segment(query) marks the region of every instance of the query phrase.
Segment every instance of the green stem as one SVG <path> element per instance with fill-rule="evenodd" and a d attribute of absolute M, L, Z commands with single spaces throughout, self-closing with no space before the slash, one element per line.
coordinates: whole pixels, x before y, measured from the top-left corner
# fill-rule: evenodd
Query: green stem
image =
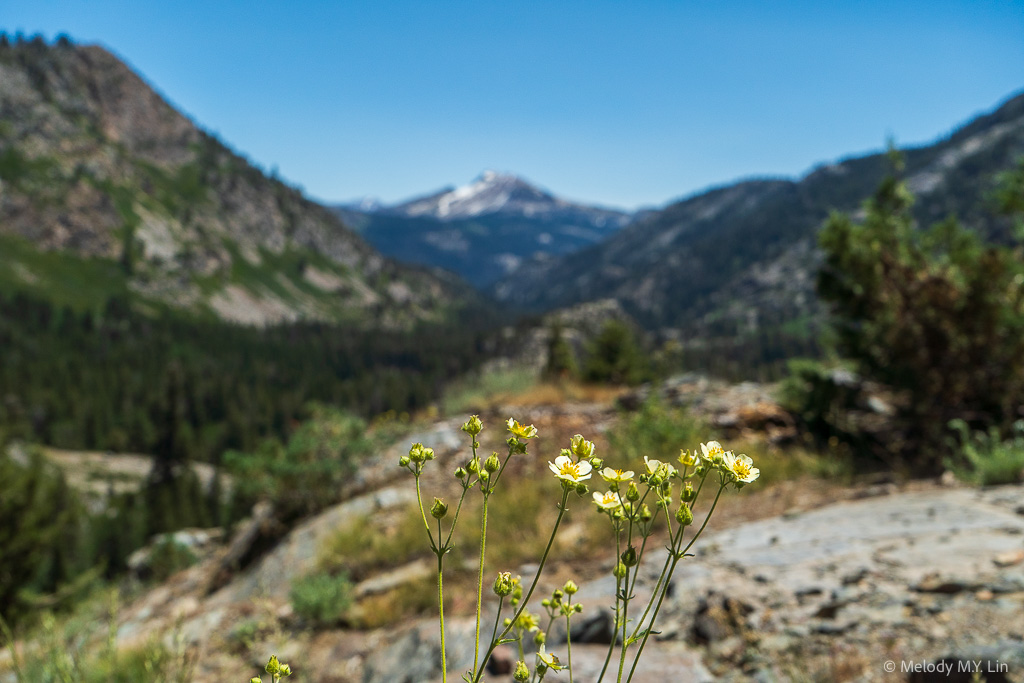
<path fill-rule="evenodd" d="M 425 510 L 423 506 L 420 483 L 420 474 L 418 471 L 415 475 L 415 482 L 417 499 L 419 510 L 421 514 L 421 519 L 423 523 L 431 545 L 432 549 L 437 550 L 426 516 Z"/>
<path fill-rule="evenodd" d="M 679 561 L 702 534 L 708 523 L 726 486 L 723 481 L 720 486 L 712 505 L 702 525 L 694 536 L 682 551 L 673 555 L 669 576 L 669 580 Z M 668 581 L 659 596 L 657 605 L 651 618 L 650 627 L 645 634 L 631 667 L 629 675 L 626 679 L 627 683 L 631 681 L 643 650 L 651 634 L 652 629 L 665 597 L 667 595 Z M 681 530 L 686 528 L 681 526 Z"/>
<path fill-rule="evenodd" d="M 504 629 L 497 639 L 493 640 L 484 658 L 485 663 L 497 646 L 497 641 L 505 636 L 528 605 L 530 599 L 537 586 L 560 524 L 566 511 L 566 504 L 569 492 L 568 488 L 563 487 L 563 496 L 559 506 L 559 513 L 539 564 L 537 572 L 529 589 L 522 601 L 520 607 L 514 614 L 509 625 Z M 474 671 L 473 683 L 478 683 L 482 676 L 482 671 Z"/>
<path fill-rule="evenodd" d="M 446 538 L 442 549 L 447 550 L 450 546 L 452 537 L 459 518 L 462 506 L 469 489 L 473 485 L 463 486 L 463 491 L 456 509 L 449 532 Z"/>
<path fill-rule="evenodd" d="M 476 609 L 476 619 L 473 672 L 477 671 L 479 659 L 480 630 L 481 620 L 483 577 L 485 556 L 488 502 L 489 496 L 486 492 L 483 492 L 483 499 L 481 529 L 481 539 L 479 563 L 478 578 L 478 589 Z"/>
<path fill-rule="evenodd" d="M 566 635 L 567 641 L 567 665 L 569 673 L 569 683 L 573 683 L 573 673 L 571 647 L 571 635 L 570 614 L 566 614 L 566 625 L 567 631 Z M 567 602 L 567 605 L 571 606 L 571 604 Z"/>
<path fill-rule="evenodd" d="M 439 549 L 437 553 L 438 569 L 438 598 L 439 612 L 442 666 L 442 682 L 446 683 L 447 677 L 446 652 L 446 643 L 444 619 L 443 588 L 443 563 L 444 549 Z M 441 523 L 438 519 L 438 539 L 441 535 Z"/>
<path fill-rule="evenodd" d="M 670 549 L 661 573 L 646 608 L 630 638 L 634 639 L 642 628 L 643 624 L 647 617 L 662 586 L 663 581 L 666 581 L 666 574 L 670 577 L 669 568 L 673 556 L 675 543 L 673 543 Z"/>
<path fill-rule="evenodd" d="M 597 681 L 597 683 L 601 682 L 607 670 L 617 640 L 618 620 L 621 614 L 620 609 L 620 594 L 622 587 L 622 579 L 616 575 L 616 584 L 614 612 L 616 620 L 613 624 L 613 633 L 606 657 Z M 616 550 L 615 561 L 617 567 L 621 553 L 621 522 L 616 522 Z"/>

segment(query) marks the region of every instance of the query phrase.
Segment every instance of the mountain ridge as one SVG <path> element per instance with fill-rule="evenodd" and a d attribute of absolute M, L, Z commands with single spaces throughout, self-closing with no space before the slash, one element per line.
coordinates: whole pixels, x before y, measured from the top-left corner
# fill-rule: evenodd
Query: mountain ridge
<path fill-rule="evenodd" d="M 631 222 L 632 213 L 571 202 L 512 174 L 486 170 L 467 185 L 446 188 L 391 205 L 362 201 L 357 204 L 335 206 L 335 211 L 375 247 L 388 255 L 403 261 L 445 268 L 459 274 L 477 287 L 484 287 L 503 275 L 514 273 L 520 263 L 537 255 L 568 253 L 600 241 Z"/>
<path fill-rule="evenodd" d="M 0 237 L 11 246 L 3 251 L 9 266 L 0 278 L 0 286 L 11 289 L 57 290 L 48 272 L 33 258 L 14 259 L 32 248 L 70 261 L 103 262 L 119 267 L 124 281 L 118 288 L 136 298 L 253 325 L 303 319 L 404 326 L 419 320 L 439 320 L 459 305 L 458 283 L 448 275 L 399 265 L 386 259 L 340 221 L 334 212 L 307 199 L 300 191 L 264 174 L 176 109 L 121 60 L 101 46 L 60 41 L 51 45 L 38 38 L 0 45 Z"/>
<path fill-rule="evenodd" d="M 546 310 L 611 297 L 649 328 L 669 328 L 684 338 L 719 336 L 737 338 L 796 323 L 802 325 L 820 314 L 813 287 L 817 258 L 815 234 L 831 210 L 857 211 L 887 171 L 884 154 L 872 154 L 823 164 L 794 179 L 749 179 L 689 196 L 643 216 L 602 243 L 563 257 L 538 259 L 525 264 L 511 277 L 498 281 L 490 290 L 499 300 L 532 310 Z M 1024 92 L 1006 98 L 998 107 L 958 127 L 932 144 L 905 149 L 907 183 L 919 196 L 914 215 L 923 226 L 954 214 L 973 228 L 999 239 L 1009 228 L 1009 222 L 993 216 L 986 198 L 994 185 L 993 174 L 1009 168 L 1019 155 L 1024 155 Z"/>

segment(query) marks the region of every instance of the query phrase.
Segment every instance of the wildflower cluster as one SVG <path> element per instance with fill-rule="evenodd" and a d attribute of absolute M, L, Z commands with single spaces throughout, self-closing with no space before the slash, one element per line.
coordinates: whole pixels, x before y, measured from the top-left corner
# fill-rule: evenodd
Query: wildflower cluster
<path fill-rule="evenodd" d="M 700 444 L 700 454 L 683 448 L 678 458 L 678 465 L 644 457 L 644 466 L 639 475 L 633 471 L 605 467 L 598 473 L 607 486 L 607 491 L 594 491 L 593 498 L 597 512 L 607 517 L 615 532 L 618 559 L 611 572 L 616 580 L 615 628 L 620 637 L 612 639 L 599 680 L 606 674 L 616 647 L 620 649 L 616 681 L 631 680 L 646 643 L 653 631 L 653 625 L 666 595 L 673 572 L 705 529 L 723 491 L 730 485 L 738 489 L 755 480 L 760 474 L 749 457 L 727 451 L 716 440 Z M 639 618 L 631 615 L 630 608 L 639 574 L 638 568 L 647 552 L 648 541 L 662 517 L 669 537 L 668 553 L 651 597 Z M 709 480 L 712 487 L 717 484 L 717 491 L 700 527 L 686 539 L 687 529 L 693 525 L 697 501 Z M 639 642 L 630 667 L 626 672 L 627 652 Z"/>
<path fill-rule="evenodd" d="M 588 482 L 603 481 L 605 490 L 590 494 L 598 512 L 607 517 L 615 532 L 617 557 L 612 573 L 616 580 L 615 628 L 618 636 L 612 639 L 599 680 L 607 673 L 616 647 L 620 649 L 616 681 L 630 681 L 664 600 L 673 572 L 706 527 L 723 491 L 730 485 L 738 489 L 757 479 L 759 472 L 748 457 L 727 451 L 715 440 L 700 445 L 701 455 L 683 449 L 676 465 L 645 457 L 641 472 L 609 467 L 595 455 L 594 443 L 577 434 L 547 465 L 561 487 L 558 514 L 534 576 L 525 588 L 521 578 L 507 571 L 498 572 L 491 588 L 499 603 L 489 642 L 480 639 L 489 501 L 512 457 L 527 453 L 528 441 L 538 435 L 534 425 L 524 425 L 511 418 L 507 421 L 506 455 L 493 452 L 485 458 L 478 454 L 483 423 L 474 415 L 461 428 L 471 439 L 471 456 L 452 473 L 462 490 L 446 532 L 441 523 L 449 514 L 449 504 L 435 497 L 428 511 L 424 504 L 419 482 L 426 463 L 435 458 L 433 450 L 417 443 L 398 462 L 414 476 L 420 512 L 430 545 L 437 558 L 439 616 L 443 680 L 448 680 L 443 601 L 444 556 L 452 549 L 452 537 L 464 504 L 473 488 L 480 492 L 481 518 L 476 610 L 476 633 L 473 669 L 462 676 L 467 683 L 481 682 L 485 664 L 499 644 L 516 644 L 519 656 L 513 674 L 514 681 L 541 681 L 550 672 L 566 670 L 572 683 L 571 618 L 584 609 L 575 597 L 580 588 L 572 579 L 539 603 L 547 617 L 543 628 L 544 615 L 531 613 L 527 608 L 540 579 L 571 496 L 585 497 L 590 492 Z M 638 619 L 630 610 L 641 564 L 648 549 L 648 541 L 662 523 L 668 534 L 668 553 L 654 591 Z M 687 529 L 693 526 L 697 504 L 707 482 L 718 489 L 700 527 L 687 538 Z M 548 636 L 555 621 L 565 619 L 565 664 L 554 652 L 547 651 Z M 537 648 L 531 672 L 524 645 L 527 641 Z M 630 669 L 626 671 L 627 652 L 636 644 Z M 488 642 L 481 657 L 481 642 Z"/>

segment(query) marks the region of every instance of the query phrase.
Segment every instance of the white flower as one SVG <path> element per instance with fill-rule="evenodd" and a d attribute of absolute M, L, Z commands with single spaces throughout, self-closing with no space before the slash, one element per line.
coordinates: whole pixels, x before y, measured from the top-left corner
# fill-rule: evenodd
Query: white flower
<path fill-rule="evenodd" d="M 725 451 L 721 444 L 716 441 L 709 441 L 707 444 L 701 443 L 701 448 L 705 459 L 716 464 L 721 462 Z"/>
<path fill-rule="evenodd" d="M 593 492 L 593 499 L 599 509 L 607 511 L 618 509 L 623 505 L 618 494 L 614 492 L 604 492 L 606 493 Z"/>
<path fill-rule="evenodd" d="M 606 467 L 600 472 L 600 476 L 607 482 L 623 483 L 632 479 L 634 475 L 634 471 L 624 471 L 620 469 L 614 469 L 610 467 Z"/>
<path fill-rule="evenodd" d="M 644 456 L 645 465 L 649 476 L 659 475 L 664 480 L 666 480 L 675 474 L 675 468 L 668 464 L 654 459 L 650 459 L 646 456 Z"/>
<path fill-rule="evenodd" d="M 582 460 L 578 462 L 574 462 L 569 456 L 561 455 L 556 458 L 554 462 L 549 462 L 549 467 L 558 479 L 575 484 L 583 481 L 591 477 L 592 466 L 588 461 Z"/>
<path fill-rule="evenodd" d="M 660 460 L 650 459 L 646 456 L 644 456 L 644 460 L 648 475 L 652 475 L 655 474 L 662 464 Z"/>
<path fill-rule="evenodd" d="M 742 454 L 736 455 L 730 451 L 723 454 L 723 464 L 726 471 L 732 474 L 738 484 L 745 484 L 753 482 L 759 475 L 759 469 L 753 466 L 752 459 L 747 456 Z"/>
<path fill-rule="evenodd" d="M 519 438 L 526 439 L 537 437 L 537 429 L 532 425 L 522 425 L 517 421 L 510 417 L 506 423 L 508 431 Z"/>

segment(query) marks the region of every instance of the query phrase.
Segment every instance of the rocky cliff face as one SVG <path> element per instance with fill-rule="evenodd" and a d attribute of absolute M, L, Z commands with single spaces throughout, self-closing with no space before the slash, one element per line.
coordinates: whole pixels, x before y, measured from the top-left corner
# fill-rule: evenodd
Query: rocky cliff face
<path fill-rule="evenodd" d="M 798 180 L 755 180 L 710 190 L 646 215 L 597 246 L 559 258 L 548 258 L 525 264 L 512 277 L 499 281 L 492 290 L 500 300 L 542 310 L 605 298 L 616 298 L 632 316 L 651 327 L 686 327 L 692 335 L 740 335 L 767 327 L 801 323 L 818 312 L 813 285 L 817 266 L 816 233 L 831 210 L 856 211 L 887 171 L 884 155 L 873 155 L 822 166 Z M 980 117 L 933 145 L 905 150 L 907 181 L 919 198 L 915 208 L 918 220 L 924 225 L 954 214 L 974 229 L 999 237 L 1010 224 L 993 217 L 988 198 L 997 173 L 1010 167 L 1024 152 L 1024 95 L 1017 95 L 990 114 Z"/>
<path fill-rule="evenodd" d="M 60 254 L 70 260 L 105 260 L 118 265 L 127 289 L 139 297 L 247 323 L 261 324 L 296 319 L 354 320 L 401 324 L 440 317 L 454 304 L 454 281 L 390 263 L 344 226 L 332 212 L 305 199 L 299 191 L 261 172 L 177 111 L 120 60 L 99 46 L 51 45 L 38 40 L 0 44 L 0 237 L 8 272 L 6 286 L 47 290 L 50 275 L 37 259 L 16 259 L 28 249 Z"/>

